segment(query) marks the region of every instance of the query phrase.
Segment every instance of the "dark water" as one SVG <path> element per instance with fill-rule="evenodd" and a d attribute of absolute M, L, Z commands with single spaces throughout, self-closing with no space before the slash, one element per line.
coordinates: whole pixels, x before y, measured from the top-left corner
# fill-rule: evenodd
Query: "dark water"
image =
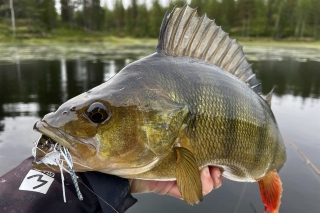
<path fill-rule="evenodd" d="M 28 54 L 35 57 L 23 58 L 24 54 L 14 48 L 10 49 L 11 53 L 0 59 L 0 176 L 17 165 L 22 160 L 31 155 L 32 142 L 38 138 L 39 134 L 32 131 L 33 124 L 47 113 L 53 111 L 63 102 L 89 89 L 106 81 L 128 63 L 152 52 L 154 48 L 128 50 L 116 48 L 108 52 L 98 52 L 89 48 L 85 51 L 73 50 L 72 57 L 64 52 L 53 57 L 40 51 L 47 52 L 40 48 L 32 47 Z M 302 212 L 315 213 L 320 212 L 320 176 L 298 152 L 292 148 L 289 141 L 293 142 L 298 148 L 316 167 L 320 170 L 320 60 L 314 49 L 301 49 L 299 57 L 294 55 L 295 49 L 290 49 L 280 52 L 270 51 L 266 48 L 250 47 L 248 51 L 250 60 L 254 63 L 253 68 L 262 83 L 262 93 L 266 94 L 275 86 L 275 91 L 272 103 L 273 110 L 286 142 L 288 159 L 286 164 L 280 173 L 284 189 L 282 199 L 281 212 L 298 213 Z M 258 185 L 254 183 L 242 183 L 234 182 L 224 179 L 223 186 L 206 196 L 201 204 L 194 206 L 190 206 L 175 198 L 153 194 L 137 195 L 139 202 L 128 211 L 129 213 L 148 212 L 221 212 L 234 213 L 239 212 L 259 213 L 263 212 L 263 206 L 260 199 Z M 301 53 L 312 53 L 310 57 L 301 58 Z"/>

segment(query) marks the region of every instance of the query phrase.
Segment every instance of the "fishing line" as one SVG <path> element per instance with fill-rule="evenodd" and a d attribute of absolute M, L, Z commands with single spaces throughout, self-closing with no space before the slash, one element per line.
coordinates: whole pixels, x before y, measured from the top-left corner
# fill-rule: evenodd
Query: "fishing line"
<path fill-rule="evenodd" d="M 110 207 L 117 213 L 119 213 L 117 210 L 106 201 L 101 197 L 93 191 L 89 188 L 91 187 L 89 187 L 83 182 L 79 179 L 79 182 L 83 184 L 86 188 L 100 199 Z"/>
<path fill-rule="evenodd" d="M 37 143 L 39 142 L 33 138 L 31 134 L 29 134 L 26 130 L 25 133 L 32 139 L 34 146 L 36 142 Z"/>
<path fill-rule="evenodd" d="M 320 175 L 320 170 L 311 162 L 309 158 L 305 157 L 307 156 L 305 155 L 304 154 L 287 136 L 283 134 L 283 135 L 286 139 L 286 140 L 297 152 L 306 162 L 306 163 L 310 165 L 313 170 L 319 175 Z"/>
<path fill-rule="evenodd" d="M 244 184 L 244 185 L 240 196 L 238 202 L 234 211 L 234 213 L 237 213 L 242 200 L 245 192 L 246 190 L 247 183 Z"/>
<path fill-rule="evenodd" d="M 39 148 L 38 147 L 38 142 L 39 144 L 40 139 L 38 140 L 34 140 L 33 143 L 34 147 L 32 149 L 32 155 L 35 159 L 36 157 L 36 153 L 37 149 L 41 150 L 41 151 L 45 153 L 44 151 Z M 32 136 L 31 138 L 33 139 Z"/>

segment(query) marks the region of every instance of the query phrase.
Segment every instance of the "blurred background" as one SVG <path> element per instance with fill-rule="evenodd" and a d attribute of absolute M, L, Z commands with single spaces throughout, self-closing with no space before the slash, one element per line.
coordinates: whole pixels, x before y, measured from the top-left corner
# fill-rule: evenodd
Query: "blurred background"
<path fill-rule="evenodd" d="M 73 37 L 72 41 L 81 36 L 95 36 L 101 39 L 105 36 L 156 38 L 161 21 L 165 11 L 170 10 L 176 5 L 181 6 L 188 2 L 193 7 L 198 7 L 199 14 L 207 13 L 208 17 L 216 19 L 216 23 L 234 36 L 245 38 L 266 38 L 271 39 L 302 40 L 308 41 L 319 40 L 320 10 L 320 0 L 188 0 L 71 0 L 0 0 L 0 41 L 11 39 L 13 35 L 16 39 L 45 38 L 56 38 Z"/>
<path fill-rule="evenodd" d="M 248 59 L 253 65 L 253 70 L 262 84 L 262 94 L 266 95 L 275 86 L 272 108 L 283 136 L 287 150 L 288 159 L 280 174 L 284 189 L 282 199 L 281 212 L 299 213 L 303 212 L 318 213 L 320 208 L 320 54 L 319 30 L 320 0 L 226 0 L 158 1 L 112 0 L 0 0 L 0 176 L 17 166 L 22 160 L 30 156 L 33 144 L 41 135 L 32 130 L 34 123 L 48 113 L 55 110 L 65 101 L 106 81 L 128 64 L 154 52 L 161 21 L 166 11 L 171 10 L 175 5 L 182 6 L 187 2 L 193 7 L 198 6 L 199 15 L 205 13 L 226 31 L 240 42 Z M 169 213 L 180 212 L 255 213 L 263 211 L 258 185 L 254 183 L 239 183 L 224 179 L 223 186 L 207 195 L 199 205 L 191 206 L 178 199 L 154 194 L 134 195 L 140 201 L 127 212 L 132 213 L 150 212 Z M 0 185 L 4 181 L 0 177 Z"/>

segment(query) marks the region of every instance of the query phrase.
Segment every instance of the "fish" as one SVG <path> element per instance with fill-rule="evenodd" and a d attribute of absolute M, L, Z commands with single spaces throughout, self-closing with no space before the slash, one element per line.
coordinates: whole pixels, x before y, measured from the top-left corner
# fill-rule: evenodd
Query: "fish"
<path fill-rule="evenodd" d="M 54 151 L 54 147 L 57 143 L 68 150 L 72 158 L 74 170 L 79 172 L 96 171 L 119 176 L 124 178 L 162 181 L 175 180 L 184 200 L 191 205 L 201 202 L 203 196 L 199 170 L 207 166 L 220 167 L 223 177 L 240 182 L 258 182 L 262 201 L 265 206 L 264 212 L 279 213 L 282 184 L 278 173 L 286 161 L 286 152 L 282 137 L 271 107 L 272 90 L 265 98 L 260 93 L 261 85 L 254 74 L 239 43 L 233 39 L 210 19 L 206 15 L 198 16 L 197 10 L 186 5 L 166 13 L 162 22 L 158 42 L 155 53 L 129 64 L 113 77 L 104 83 L 65 102 L 57 110 L 46 115 L 34 124 L 34 129 L 42 134 L 37 144 L 33 165 L 35 169 L 60 171 L 57 165 L 45 163 Z"/>

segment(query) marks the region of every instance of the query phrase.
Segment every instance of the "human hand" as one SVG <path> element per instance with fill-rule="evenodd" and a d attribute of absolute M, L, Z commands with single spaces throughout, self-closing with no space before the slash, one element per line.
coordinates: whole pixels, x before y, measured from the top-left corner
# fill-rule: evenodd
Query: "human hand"
<path fill-rule="evenodd" d="M 131 179 L 133 180 L 128 180 L 130 181 L 131 189 L 131 193 L 148 193 L 152 192 L 157 193 L 163 195 L 168 195 L 173 196 L 178 198 L 182 198 L 182 196 L 178 188 L 176 181 L 159 181 L 145 180 Z M 217 167 L 208 166 L 201 169 L 200 173 L 202 184 L 202 191 L 203 195 L 207 194 L 213 190 L 219 188 L 222 184 L 222 177 L 220 169 Z"/>

